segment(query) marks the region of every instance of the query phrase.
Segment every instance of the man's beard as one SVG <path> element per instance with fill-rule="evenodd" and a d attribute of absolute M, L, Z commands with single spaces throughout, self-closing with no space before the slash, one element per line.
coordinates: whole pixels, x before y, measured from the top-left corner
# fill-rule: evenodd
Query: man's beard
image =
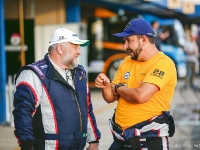
<path fill-rule="evenodd" d="M 78 66 L 78 62 L 77 58 L 73 57 L 75 58 L 71 58 L 70 54 L 68 53 L 66 53 L 62 60 L 62 61 L 65 65 L 69 67 L 69 69 L 73 69 Z"/>
<path fill-rule="evenodd" d="M 142 51 L 141 45 L 139 43 L 138 46 L 133 52 L 133 50 L 131 51 L 135 54 L 132 56 L 131 55 L 131 59 L 134 60 L 138 60 L 139 56 Z"/>

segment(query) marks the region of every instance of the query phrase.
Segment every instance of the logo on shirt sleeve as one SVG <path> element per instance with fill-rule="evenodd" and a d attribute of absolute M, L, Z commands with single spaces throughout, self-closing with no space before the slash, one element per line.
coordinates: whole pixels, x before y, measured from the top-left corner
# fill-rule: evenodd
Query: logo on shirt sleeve
<path fill-rule="evenodd" d="M 150 74 L 157 77 L 158 77 L 162 79 L 165 73 L 166 72 L 156 69 L 153 71 L 154 72 Z"/>

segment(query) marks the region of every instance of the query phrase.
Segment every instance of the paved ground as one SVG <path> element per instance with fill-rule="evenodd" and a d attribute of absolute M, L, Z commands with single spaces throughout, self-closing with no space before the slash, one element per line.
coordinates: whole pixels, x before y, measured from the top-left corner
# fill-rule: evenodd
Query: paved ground
<path fill-rule="evenodd" d="M 183 88 L 183 82 L 179 81 L 175 94 L 172 105 L 171 110 L 171 112 L 175 120 L 176 130 L 175 135 L 171 138 L 170 139 L 170 150 L 200 150 L 200 93 L 199 89 L 195 89 L 187 88 L 188 89 Z M 200 81 L 196 79 L 196 85 L 200 85 Z"/>
<path fill-rule="evenodd" d="M 176 126 L 176 131 L 174 136 L 170 138 L 170 150 L 200 150 L 200 94 L 200 90 L 193 90 L 189 88 L 187 89 L 182 88 L 183 86 L 183 81 L 179 80 L 172 103 L 171 112 L 174 117 Z M 111 104 L 107 104 L 106 102 L 102 100 L 101 93 L 99 90 L 92 90 L 91 92 L 93 100 L 93 105 L 99 128 L 102 134 L 102 138 L 100 141 L 100 145 L 99 150 L 107 150 L 112 142 L 112 136 L 109 129 L 108 124 L 108 119 L 112 117 L 116 103 Z M 0 126 L 0 150 L 19 150 L 17 143 L 17 141 L 14 136 L 13 133 L 14 128 L 9 126 Z M 200 85 L 200 81 L 198 79 L 195 84 Z"/>

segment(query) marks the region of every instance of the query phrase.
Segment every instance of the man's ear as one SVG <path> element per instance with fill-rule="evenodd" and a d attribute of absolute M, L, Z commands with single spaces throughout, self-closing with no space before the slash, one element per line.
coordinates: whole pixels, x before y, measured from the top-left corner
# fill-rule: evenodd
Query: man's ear
<path fill-rule="evenodd" d="M 63 46 L 60 44 L 58 44 L 57 47 L 57 51 L 61 56 L 63 53 Z"/>
<path fill-rule="evenodd" d="M 143 47 L 146 43 L 147 41 L 148 40 L 146 36 L 143 35 L 141 38 L 141 44 Z"/>

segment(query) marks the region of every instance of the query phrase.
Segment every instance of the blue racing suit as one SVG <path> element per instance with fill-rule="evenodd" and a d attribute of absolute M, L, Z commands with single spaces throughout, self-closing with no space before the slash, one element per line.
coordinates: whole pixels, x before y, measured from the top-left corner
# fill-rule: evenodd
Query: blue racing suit
<path fill-rule="evenodd" d="M 86 142 L 98 142 L 101 135 L 97 127 L 95 118 L 93 111 L 90 93 L 87 83 L 86 73 L 84 69 L 80 64 L 75 69 L 71 70 L 75 89 L 69 84 L 66 81 L 51 64 L 47 53 L 45 58 L 39 61 L 23 67 L 18 72 L 16 78 L 16 91 L 14 95 L 14 109 L 13 111 L 15 128 L 14 132 L 20 146 L 24 143 L 33 146 L 33 150 L 83 150 L 85 146 Z"/>

